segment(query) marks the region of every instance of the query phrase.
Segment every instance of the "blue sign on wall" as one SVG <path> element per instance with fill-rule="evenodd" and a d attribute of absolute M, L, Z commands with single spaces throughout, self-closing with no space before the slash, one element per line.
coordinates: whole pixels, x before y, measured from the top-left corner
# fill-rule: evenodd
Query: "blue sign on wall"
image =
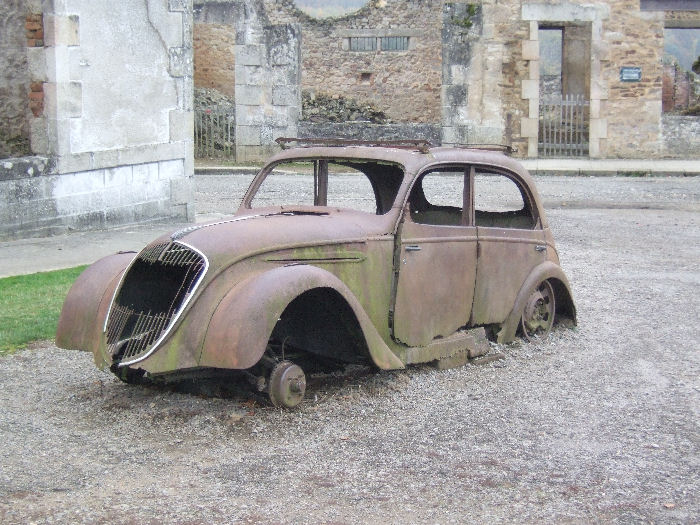
<path fill-rule="evenodd" d="M 625 82 L 637 82 L 641 81 L 642 76 L 642 72 L 641 67 L 620 67 L 620 81 Z"/>

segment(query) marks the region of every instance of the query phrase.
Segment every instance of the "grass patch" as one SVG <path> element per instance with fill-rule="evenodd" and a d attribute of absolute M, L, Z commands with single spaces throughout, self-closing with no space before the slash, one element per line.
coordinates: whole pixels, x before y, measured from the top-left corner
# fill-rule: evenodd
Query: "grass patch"
<path fill-rule="evenodd" d="M 86 266 L 81 266 L 62 270 L 36 273 L 31 275 L 15 276 L 0 279 L 0 355 L 10 354 L 34 341 L 54 338 L 62 304 L 70 287 Z"/>

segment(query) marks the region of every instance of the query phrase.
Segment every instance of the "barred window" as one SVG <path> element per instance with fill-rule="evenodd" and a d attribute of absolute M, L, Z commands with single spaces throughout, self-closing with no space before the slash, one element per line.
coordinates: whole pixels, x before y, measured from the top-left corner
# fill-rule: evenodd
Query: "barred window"
<path fill-rule="evenodd" d="M 381 51 L 403 51 L 408 50 L 409 46 L 409 36 L 391 36 L 387 37 L 381 37 Z"/>
<path fill-rule="evenodd" d="M 374 37 L 350 37 L 349 42 L 350 46 L 349 47 L 351 51 L 375 51 L 377 48 L 377 39 Z"/>

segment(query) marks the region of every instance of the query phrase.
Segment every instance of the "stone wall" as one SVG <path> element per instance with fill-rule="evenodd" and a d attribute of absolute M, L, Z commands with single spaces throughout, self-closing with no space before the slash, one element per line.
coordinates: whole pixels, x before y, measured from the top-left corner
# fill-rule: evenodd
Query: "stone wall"
<path fill-rule="evenodd" d="M 442 81 L 441 11 L 443 2 L 439 0 L 374 0 L 358 11 L 346 16 L 330 20 L 311 18 L 297 9 L 292 0 L 263 0 L 266 13 L 272 23 L 299 23 L 303 35 L 302 56 L 302 89 L 341 95 L 374 104 L 392 120 L 404 122 L 441 122 L 440 90 Z M 383 51 L 379 40 L 375 41 L 376 51 L 351 51 L 350 38 L 378 39 L 384 37 L 398 36 L 408 37 L 408 49 L 404 51 Z"/>
<path fill-rule="evenodd" d="M 30 90 L 27 57 L 27 32 L 32 30 L 36 22 L 28 18 L 29 12 L 25 0 L 3 0 L 0 4 L 0 71 L 5 73 L 0 74 L 0 158 L 29 154 L 28 94 Z M 30 24 L 30 30 L 25 26 Z M 32 44 L 36 44 L 33 38 Z"/>
<path fill-rule="evenodd" d="M 49 160 L 43 157 L 25 157 L 0 160 L 0 240 L 52 235 L 72 231 L 100 229 L 126 224 L 169 219 L 183 222 L 194 219 L 188 213 L 192 204 L 191 190 L 182 159 L 168 160 L 56 175 Z"/>
<path fill-rule="evenodd" d="M 200 3 L 207 6 L 236 5 L 241 18 L 254 11 L 260 26 L 290 24 L 300 27 L 302 37 L 301 86 L 306 89 L 370 102 L 395 122 L 441 124 L 443 143 L 505 143 L 517 147 L 521 156 L 538 157 L 540 106 L 540 67 L 539 29 L 550 27 L 563 28 L 564 59 L 562 88 L 568 93 L 583 95 L 590 103 L 588 114 L 588 151 L 591 158 L 659 158 L 668 154 L 661 123 L 663 27 L 694 27 L 700 24 L 700 11 L 671 12 L 640 10 L 639 0 L 576 2 L 569 0 L 483 0 L 476 2 L 465 0 L 372 0 L 356 13 L 333 20 L 314 20 L 298 10 L 292 0 L 208 0 Z M 410 44 L 404 52 L 352 51 L 352 38 L 379 43 L 382 36 L 406 36 Z M 622 67 L 641 68 L 641 81 L 622 81 Z M 236 26 L 237 40 L 241 30 Z M 244 69 L 237 66 L 236 75 Z"/>
<path fill-rule="evenodd" d="M 42 47 L 27 48 L 30 96 L 36 85 L 43 95 L 43 105 L 29 113 L 32 151 L 40 157 L 33 159 L 6 159 L 0 163 L 0 238 L 49 234 L 72 229 L 89 229 L 153 220 L 172 219 L 182 221 L 193 220 L 192 25 L 191 0 L 124 0 L 116 4 L 107 0 L 76 0 L 69 2 L 46 2 L 41 18 L 44 31 Z"/>
<path fill-rule="evenodd" d="M 602 71 L 603 88 L 607 95 L 604 107 L 607 125 L 605 144 L 601 151 L 602 156 L 617 158 L 658 158 L 662 153 L 663 143 L 661 134 L 662 94 L 662 68 L 664 12 L 640 11 L 638 0 L 618 0 L 609 3 L 611 17 L 605 22 L 601 39 L 601 44 L 606 57 Z M 641 82 L 623 82 L 620 78 L 620 70 L 622 66 L 641 67 L 642 77 Z"/>
<path fill-rule="evenodd" d="M 337 138 L 372 141 L 413 140 L 425 140 L 438 146 L 441 142 L 441 126 L 437 124 L 413 124 L 409 123 L 397 124 L 374 124 L 353 122 L 333 123 L 324 123 L 303 122 L 299 123 L 299 138 Z"/>
<path fill-rule="evenodd" d="M 264 11 L 262 3 L 254 0 L 232 0 L 215 2 L 198 2 L 194 12 L 198 32 L 211 25 L 228 26 L 230 34 L 234 36 L 233 50 L 235 67 L 236 159 L 240 162 L 262 160 L 278 148 L 273 140 L 281 136 L 295 136 L 301 113 L 301 31 L 300 25 L 286 23 L 272 24 Z"/>
<path fill-rule="evenodd" d="M 198 87 L 215 89 L 225 95 L 233 97 L 235 93 L 235 32 L 231 31 L 231 26 L 223 24 L 207 24 L 201 23 L 195 25 L 194 36 L 194 84 Z"/>
<path fill-rule="evenodd" d="M 663 156 L 668 158 L 697 159 L 700 157 L 700 118 L 688 116 L 667 115 L 663 115 L 662 120 Z"/>

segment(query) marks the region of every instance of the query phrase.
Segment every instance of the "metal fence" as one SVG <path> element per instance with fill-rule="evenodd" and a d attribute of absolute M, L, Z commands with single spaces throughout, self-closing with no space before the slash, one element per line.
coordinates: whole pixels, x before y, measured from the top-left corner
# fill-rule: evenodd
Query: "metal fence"
<path fill-rule="evenodd" d="M 543 99 L 540 104 L 539 129 L 539 155 L 543 157 L 554 157 L 587 156 L 589 151 L 589 102 L 580 95 L 566 95 L 562 97 Z"/>
<path fill-rule="evenodd" d="M 194 153 L 196 158 L 235 158 L 235 113 L 232 107 L 226 106 L 216 106 L 202 109 L 194 109 Z"/>

